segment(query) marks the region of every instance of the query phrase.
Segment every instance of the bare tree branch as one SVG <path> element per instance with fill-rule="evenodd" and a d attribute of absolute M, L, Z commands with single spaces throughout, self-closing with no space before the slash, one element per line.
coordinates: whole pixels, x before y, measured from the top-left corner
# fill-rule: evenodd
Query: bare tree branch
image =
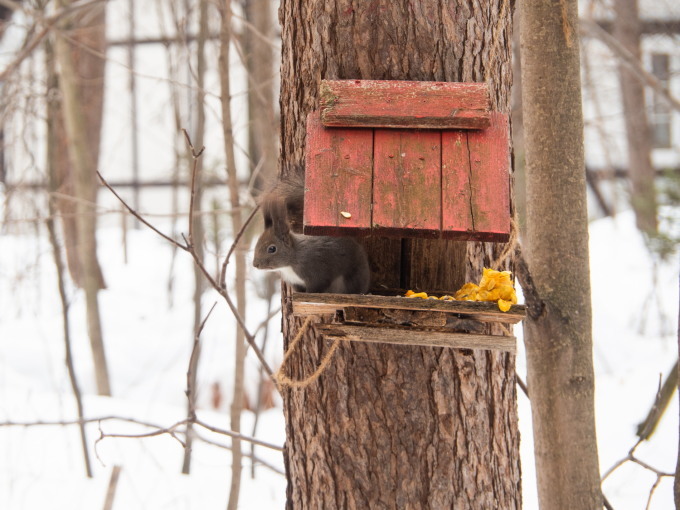
<path fill-rule="evenodd" d="M 186 424 L 189 420 L 186 419 L 179 421 L 168 427 L 165 427 L 138 419 L 113 415 L 69 420 L 58 420 L 50 421 L 46 420 L 26 421 L 8 421 L 0 422 L 0 427 L 23 427 L 46 426 L 65 426 L 95 423 L 101 424 L 108 421 L 120 421 L 154 429 L 156 429 L 148 433 L 136 434 L 116 434 L 104 433 L 104 438 L 112 437 L 131 438 L 136 438 L 151 437 L 169 433 Z M 197 418 L 191 421 L 199 426 L 212 432 L 256 444 L 271 449 L 283 452 L 283 447 L 249 436 L 237 433 L 211 425 Z"/>
<path fill-rule="evenodd" d="M 86 1 L 75 2 L 58 10 L 55 14 L 46 18 L 38 18 L 35 25 L 43 25 L 42 29 L 32 37 L 31 41 L 26 41 L 22 50 L 16 56 L 0 73 L 0 82 L 5 81 L 9 75 L 15 71 L 21 64 L 37 47 L 54 26 L 65 17 L 78 11 L 108 0 L 84 0 Z M 24 10 L 22 6 L 10 0 L 2 0 L 1 4 L 13 10 Z M 27 14 L 35 14 L 35 11 L 27 12 Z"/>

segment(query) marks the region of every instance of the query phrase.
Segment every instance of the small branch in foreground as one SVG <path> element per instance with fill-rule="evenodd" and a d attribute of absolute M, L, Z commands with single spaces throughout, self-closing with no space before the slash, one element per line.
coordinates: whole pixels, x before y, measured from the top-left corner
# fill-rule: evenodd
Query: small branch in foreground
<path fill-rule="evenodd" d="M 248 330 L 243 319 L 231 299 L 226 288 L 222 287 L 209 272 L 202 263 L 188 240 L 183 236 L 185 244 L 179 242 L 166 235 L 146 220 L 136 211 L 130 206 L 125 201 L 108 183 L 101 174 L 97 170 L 97 175 L 104 186 L 111 191 L 129 212 L 143 224 L 160 236 L 175 246 L 190 254 L 193 258 L 195 262 L 210 284 L 226 301 L 239 326 L 243 331 L 246 339 L 269 377 L 273 377 L 273 371 L 267 362 L 261 351 L 256 344 L 254 336 Z M 189 223 L 192 224 L 192 213 L 190 209 L 189 218 Z M 201 156 L 202 150 L 196 155 Z"/>
<path fill-rule="evenodd" d="M 113 434 L 105 433 L 105 438 L 110 437 L 137 438 L 135 437 L 152 437 L 167 434 L 190 421 L 186 419 L 177 422 L 169 427 L 165 427 L 141 420 L 113 415 L 103 416 L 83 419 L 65 420 L 41 421 L 43 420 L 22 422 L 16 421 L 8 421 L 0 422 L 0 427 L 23 427 L 46 426 L 65 426 L 86 424 L 93 423 L 101 423 L 109 421 L 120 421 L 155 429 L 154 431 L 137 435 L 131 434 Z M 210 425 L 198 418 L 192 420 L 192 422 L 212 432 L 234 438 L 249 442 L 271 449 L 283 452 L 283 447 L 248 436 Z"/>
<path fill-rule="evenodd" d="M 124 200 L 109 184 L 99 171 L 95 172 L 102 183 L 121 203 L 134 217 L 157 234 L 175 246 L 185 251 L 190 251 L 189 245 L 184 245 L 168 236 L 159 230 L 146 220 L 136 211 L 130 206 Z"/>
<path fill-rule="evenodd" d="M 657 478 L 650 490 L 646 508 L 649 509 L 652 497 L 654 492 L 664 477 L 675 478 L 675 473 L 671 473 L 662 471 L 641 460 L 635 456 L 635 451 L 644 439 L 638 439 L 634 446 L 630 449 L 626 457 L 622 458 L 606 471 L 601 480 L 601 484 L 615 471 L 620 467 L 627 462 L 631 462 L 637 464 L 645 469 L 654 473 Z"/>

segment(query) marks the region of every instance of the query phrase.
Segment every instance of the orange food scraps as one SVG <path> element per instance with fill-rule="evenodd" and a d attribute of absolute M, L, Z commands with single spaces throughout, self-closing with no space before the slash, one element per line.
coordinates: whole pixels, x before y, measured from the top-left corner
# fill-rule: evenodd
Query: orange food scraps
<path fill-rule="evenodd" d="M 430 296 L 424 292 L 415 292 L 411 290 L 407 291 L 405 296 L 415 298 L 449 300 L 461 300 L 480 301 L 497 302 L 500 310 L 506 312 L 510 309 L 512 305 L 517 303 L 516 293 L 512 283 L 510 271 L 498 271 L 488 268 L 484 268 L 482 277 L 479 285 L 472 283 L 467 283 L 458 290 L 453 297 L 448 295 L 440 297 Z"/>

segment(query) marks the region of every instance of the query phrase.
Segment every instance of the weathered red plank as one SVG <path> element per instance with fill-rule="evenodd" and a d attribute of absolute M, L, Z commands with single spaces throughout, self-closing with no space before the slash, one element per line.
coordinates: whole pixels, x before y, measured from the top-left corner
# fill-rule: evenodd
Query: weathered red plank
<path fill-rule="evenodd" d="M 439 237 L 441 228 L 441 132 L 404 130 L 375 130 L 374 139 L 373 196 L 373 229 L 395 235 L 400 234 Z"/>
<path fill-rule="evenodd" d="M 470 190 L 470 158 L 468 146 L 467 131 L 456 130 L 458 131 L 443 131 L 442 136 L 442 231 L 451 233 L 456 232 L 462 234 L 473 231 Z"/>
<path fill-rule="evenodd" d="M 488 86 L 484 83 L 424 82 L 369 80 L 343 80 L 335 81 L 325 80 L 321 82 L 320 94 L 322 122 L 327 126 L 393 128 L 454 129 L 483 129 L 489 126 L 489 99 Z"/>
<path fill-rule="evenodd" d="M 477 239 L 501 241 L 508 239 L 510 230 L 509 167 L 510 160 L 508 118 L 505 114 L 494 112 L 491 116 L 491 125 L 488 129 L 481 131 L 471 131 L 467 133 L 470 158 L 471 209 L 472 213 L 473 229 L 476 233 L 473 237 Z"/>
<path fill-rule="evenodd" d="M 307 136 L 305 186 L 304 221 L 303 232 L 307 234 L 326 234 L 369 233 L 371 224 L 371 200 L 373 129 L 356 129 L 326 128 L 321 124 L 319 110 L 309 114 L 307 120 Z"/>

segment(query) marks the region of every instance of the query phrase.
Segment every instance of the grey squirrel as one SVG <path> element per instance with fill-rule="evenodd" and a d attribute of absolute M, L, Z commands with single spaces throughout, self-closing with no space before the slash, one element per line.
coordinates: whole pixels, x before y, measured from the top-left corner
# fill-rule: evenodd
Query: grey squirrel
<path fill-rule="evenodd" d="M 299 176 L 279 181 L 273 189 L 264 195 L 260 201 L 265 225 L 265 229 L 256 244 L 253 265 L 259 269 L 279 272 L 283 280 L 291 284 L 296 291 L 319 293 L 367 293 L 370 282 L 370 272 L 367 257 L 363 248 L 355 239 L 346 237 L 309 236 L 293 232 L 291 225 L 301 224 L 304 185 Z M 289 220 L 289 215 L 294 216 L 293 221 Z"/>

